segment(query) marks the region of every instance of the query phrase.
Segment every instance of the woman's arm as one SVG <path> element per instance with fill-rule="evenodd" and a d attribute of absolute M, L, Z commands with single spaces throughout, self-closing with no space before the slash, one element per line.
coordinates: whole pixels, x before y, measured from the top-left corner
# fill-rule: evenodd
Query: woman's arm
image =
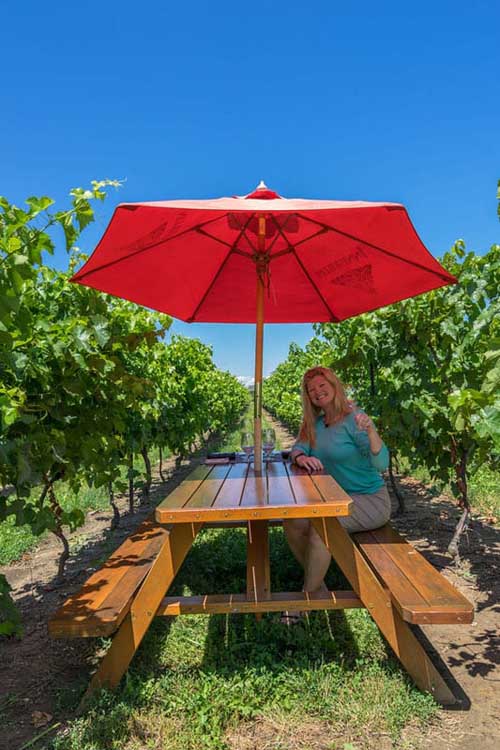
<path fill-rule="evenodd" d="M 363 412 L 354 415 L 357 428 L 367 434 L 370 451 L 370 460 L 373 467 L 380 471 L 385 471 L 388 467 L 388 462 L 389 458 L 387 448 L 377 431 L 373 422 L 369 416 Z"/>

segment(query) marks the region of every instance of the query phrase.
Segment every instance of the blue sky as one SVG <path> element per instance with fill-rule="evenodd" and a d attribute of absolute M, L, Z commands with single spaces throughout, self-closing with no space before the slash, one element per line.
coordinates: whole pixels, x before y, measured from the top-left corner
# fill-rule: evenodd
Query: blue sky
<path fill-rule="evenodd" d="M 202 198 L 248 193 L 262 180 L 286 197 L 404 202 L 423 241 L 434 255 L 442 254 L 459 236 L 480 253 L 500 238 L 495 197 L 500 168 L 499 2 L 355 2 L 305 2 L 242 3 L 90 2 L 12 3 L 4 5 L 0 35 L 1 90 L 0 97 L 0 193 L 19 204 L 29 195 L 48 194 L 63 205 L 69 189 L 103 177 L 127 179 L 122 189 L 97 210 L 97 223 L 81 237 L 81 248 L 91 252 L 118 202 L 183 198 Z M 174 324 L 172 331 L 197 336 L 213 346 L 216 364 L 239 375 L 253 374 L 253 327 Z M 285 358 L 291 340 L 304 344 L 312 334 L 311 326 L 266 326 L 265 374 Z M 65 268 L 66 256 L 61 246 L 53 263 Z"/>

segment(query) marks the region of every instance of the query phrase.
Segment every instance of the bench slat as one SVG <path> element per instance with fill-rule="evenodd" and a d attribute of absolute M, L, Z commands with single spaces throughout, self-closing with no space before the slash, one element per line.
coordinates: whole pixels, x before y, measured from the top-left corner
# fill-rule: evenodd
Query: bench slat
<path fill-rule="evenodd" d="M 49 621 L 48 627 L 50 635 L 54 637 L 90 637 L 110 635 L 119 627 L 129 609 L 134 595 L 164 543 L 165 537 L 169 532 L 167 528 L 159 526 L 152 515 L 139 526 L 137 530 L 123 542 L 100 569 L 92 574 L 80 590 L 69 597 Z"/>
<path fill-rule="evenodd" d="M 416 624 L 438 624 L 469 623 L 473 621 L 474 612 L 472 604 L 410 544 L 388 524 L 379 529 L 355 534 L 354 539 L 362 552 L 390 592 L 394 603 L 406 621 Z"/>
<path fill-rule="evenodd" d="M 426 560 L 424 556 L 410 544 L 392 527 L 388 525 L 371 532 L 377 543 L 383 544 L 384 548 L 398 566 L 404 570 L 406 575 L 413 584 L 417 586 L 420 592 L 427 602 L 448 606 L 452 606 L 458 602 L 457 596 L 468 604 L 464 598 L 447 579 L 443 576 Z"/>

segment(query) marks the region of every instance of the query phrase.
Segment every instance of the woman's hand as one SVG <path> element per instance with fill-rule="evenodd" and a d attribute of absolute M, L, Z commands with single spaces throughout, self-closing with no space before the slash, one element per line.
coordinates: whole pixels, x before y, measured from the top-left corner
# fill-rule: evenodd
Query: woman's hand
<path fill-rule="evenodd" d="M 359 412 L 354 415 L 356 425 L 359 430 L 364 431 L 368 433 L 376 431 L 375 425 L 369 416 L 363 412 Z"/>
<path fill-rule="evenodd" d="M 359 412 L 354 415 L 356 426 L 360 431 L 365 431 L 368 437 L 371 454 L 377 455 L 382 448 L 383 442 L 377 431 L 373 422 L 369 416 L 363 412 Z"/>
<path fill-rule="evenodd" d="M 295 459 L 295 463 L 301 468 L 303 468 L 310 472 L 315 471 L 323 470 L 323 464 L 318 458 L 304 454 L 299 454 Z"/>

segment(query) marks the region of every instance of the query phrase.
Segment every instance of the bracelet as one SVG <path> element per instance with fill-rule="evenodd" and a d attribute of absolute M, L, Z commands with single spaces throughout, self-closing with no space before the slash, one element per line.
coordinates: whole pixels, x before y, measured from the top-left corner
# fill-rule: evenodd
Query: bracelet
<path fill-rule="evenodd" d="M 299 465 L 297 460 L 300 456 L 304 456 L 307 455 L 303 452 L 300 453 L 295 456 L 295 457 L 293 462 L 298 465 Z"/>

